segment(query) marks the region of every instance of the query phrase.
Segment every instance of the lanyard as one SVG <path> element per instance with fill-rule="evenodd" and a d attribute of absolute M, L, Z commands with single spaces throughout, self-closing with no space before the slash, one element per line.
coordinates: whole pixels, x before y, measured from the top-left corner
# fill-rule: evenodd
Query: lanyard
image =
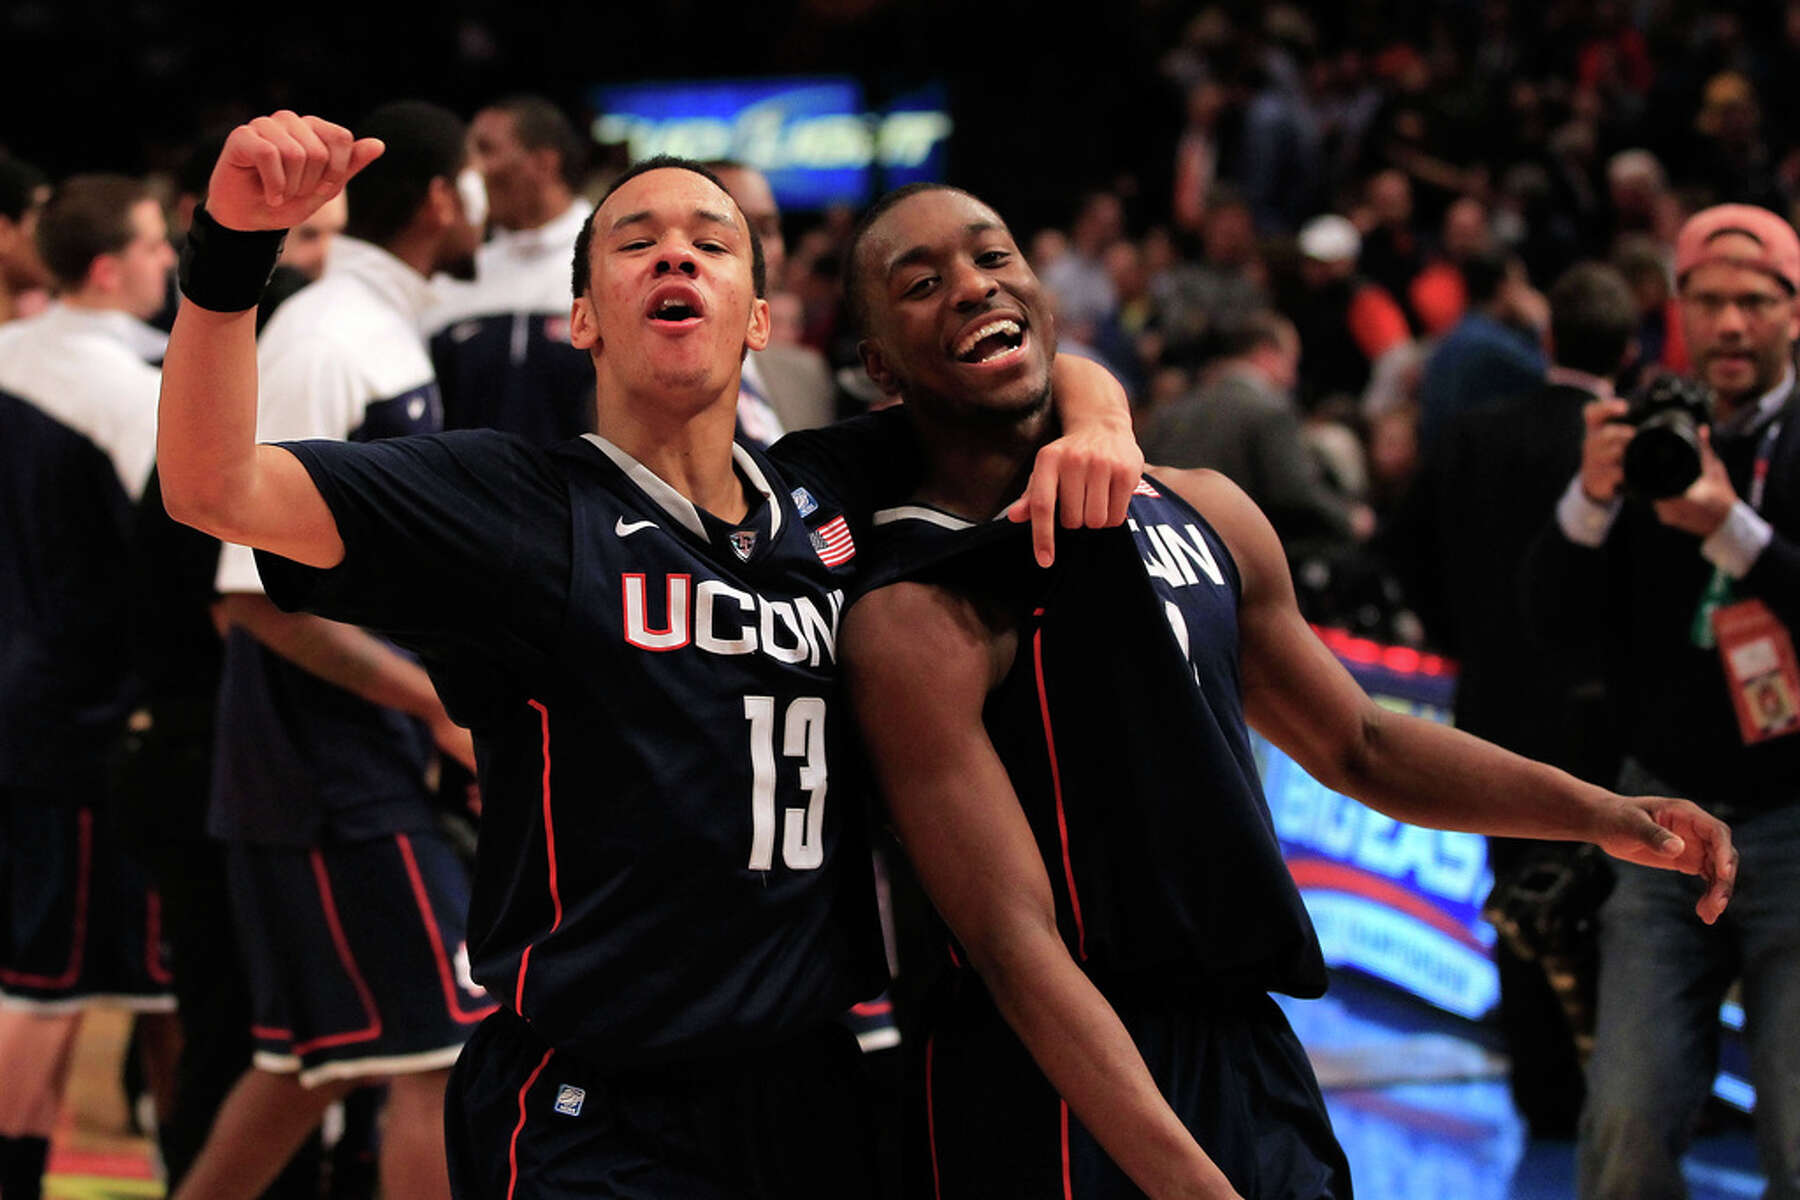
<path fill-rule="evenodd" d="M 1699 649 L 1712 649 L 1717 644 L 1712 621 L 1714 612 L 1732 602 L 1734 595 L 1733 580 L 1723 569 L 1716 566 L 1697 607 L 1690 629 L 1690 640 Z M 1775 446 L 1783 427 L 1785 418 L 1779 416 L 1768 425 L 1759 441 L 1747 501 L 1750 507 L 1759 513 L 1764 501 Z"/>

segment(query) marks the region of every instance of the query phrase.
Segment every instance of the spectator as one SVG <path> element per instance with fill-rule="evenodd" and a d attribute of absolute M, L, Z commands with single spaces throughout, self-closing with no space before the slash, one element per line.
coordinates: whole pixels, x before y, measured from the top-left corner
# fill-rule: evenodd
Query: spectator
<path fill-rule="evenodd" d="M 1480 405 L 1458 416 L 1425 460 L 1413 508 L 1418 539 L 1410 597 L 1432 641 L 1460 662 L 1453 721 L 1461 729 L 1594 782 L 1610 782 L 1617 772 L 1617 754 L 1594 648 L 1551 649 L 1527 632 L 1515 587 L 1525 554 L 1580 461 L 1583 405 L 1614 395 L 1614 381 L 1628 357 L 1638 314 L 1634 298 L 1618 271 L 1587 262 L 1566 271 L 1549 293 L 1554 364 L 1542 384 L 1524 393 Z M 1581 1066 L 1565 1012 L 1537 963 L 1521 960 L 1502 941 L 1494 950 L 1501 981 L 1501 1027 L 1507 1039 L 1514 1101 L 1536 1137 L 1573 1137 L 1583 1089 Z M 1489 855 L 1498 875 L 1511 870 L 1534 844 L 1494 838 Z"/>
<path fill-rule="evenodd" d="M 51 192 L 48 180 L 34 166 L 0 154 L 0 324 L 28 315 L 46 300 L 52 280 L 37 248 L 35 233 L 38 220 Z"/>
<path fill-rule="evenodd" d="M 1533 620 L 1562 645 L 1604 647 L 1607 681 L 1620 702 L 1625 754 L 1620 791 L 1685 795 L 1732 822 L 1742 861 L 1731 917 L 1710 928 L 1685 918 L 1686 887 L 1668 888 L 1626 863 L 1599 915 L 1598 1022 L 1578 1154 L 1580 1192 L 1587 1200 L 1656 1200 L 1686 1195 L 1679 1163 L 1715 1074 L 1719 1003 L 1734 977 L 1741 977 L 1759 1149 L 1771 1196 L 1800 1194 L 1800 828 L 1800 739 L 1794 736 L 1800 694 L 1788 632 L 1800 626 L 1800 422 L 1794 419 L 1795 294 L 1800 288 L 1800 241 L 1785 222 L 1766 210 L 1730 204 L 1700 211 L 1682 228 L 1676 251 L 1676 284 L 1696 377 L 1713 392 L 1711 440 L 1701 443 L 1699 477 L 1683 492 L 1652 502 L 1629 489 L 1624 462 L 1640 431 L 1619 422 L 1626 402 L 1606 399 L 1588 406 L 1580 466 L 1532 551 L 1524 575 Z"/>
<path fill-rule="evenodd" d="M 1246 315 L 1229 335 L 1227 355 L 1199 390 L 1153 415 L 1141 436 L 1147 461 L 1176 468 L 1206 467 L 1220 471 L 1240 487 L 1264 510 L 1285 542 L 1312 538 L 1338 542 L 1367 539 L 1374 526 L 1371 512 L 1328 489 L 1318 463 L 1305 444 L 1292 395 L 1302 350 L 1292 322 L 1271 311 L 1262 310 Z"/>
<path fill-rule="evenodd" d="M 1329 213 L 1306 222 L 1299 236 L 1301 294 L 1292 313 L 1306 356 L 1301 368 L 1311 399 L 1339 394 L 1360 395 L 1369 380 L 1372 363 L 1409 340 L 1410 334 L 1404 313 L 1386 289 L 1355 274 L 1361 239 L 1354 225 L 1344 217 Z"/>
<path fill-rule="evenodd" d="M 826 360 L 818 351 L 798 343 L 797 336 L 783 344 L 776 344 L 748 353 L 740 378 L 739 431 L 766 447 L 785 431 L 817 427 L 833 422 L 837 415 L 836 389 Z M 734 162 L 719 161 L 709 164 L 757 232 L 763 245 L 767 275 L 772 282 L 786 279 L 786 252 L 780 210 L 767 177 L 755 168 Z M 772 308 L 777 296 L 799 305 L 788 291 L 775 291 L 770 296 Z"/>
<path fill-rule="evenodd" d="M 1405 294 L 1422 336 L 1440 337 L 1462 318 L 1468 304 L 1467 287 L 1464 278 L 1464 264 L 1473 256 L 1492 251 L 1494 245 L 1487 207 L 1473 196 L 1457 198 L 1445 211 L 1438 245 L 1429 263 L 1412 280 Z"/>
<path fill-rule="evenodd" d="M 1420 447 L 1429 456 L 1435 441 L 1457 415 L 1483 403 L 1532 390 L 1543 380 L 1546 364 L 1541 345 L 1548 314 L 1543 297 L 1531 287 L 1518 260 L 1490 253 L 1474 255 L 1462 267 L 1469 311 L 1442 339 L 1426 360 L 1421 384 Z"/>
<path fill-rule="evenodd" d="M 1360 253 L 1357 264 L 1359 272 L 1397 298 L 1406 297 L 1416 277 L 1425 265 L 1424 245 L 1413 224 L 1412 182 L 1404 172 L 1390 168 L 1377 172 L 1364 185 L 1363 210 L 1365 214 Z"/>
<path fill-rule="evenodd" d="M 1117 306 L 1117 296 L 1103 260 L 1106 249 L 1123 236 L 1123 210 L 1119 197 L 1109 192 L 1091 192 L 1082 199 L 1070 231 L 1067 251 L 1046 264 L 1044 282 L 1056 292 L 1061 316 L 1078 340 L 1092 341 L 1092 327 L 1113 314 Z"/>
<path fill-rule="evenodd" d="M 485 209 L 493 234 L 475 255 L 473 278 L 439 280 L 440 302 L 425 316 L 434 373 L 443 396 L 445 428 L 498 428 L 546 445 L 591 430 L 592 368 L 586 357 L 569 345 L 568 276 L 570 251 L 590 206 L 577 196 L 587 145 L 557 106 L 538 96 L 514 96 L 478 111 L 469 128 L 472 173 L 460 181 L 472 221 L 480 227 Z"/>

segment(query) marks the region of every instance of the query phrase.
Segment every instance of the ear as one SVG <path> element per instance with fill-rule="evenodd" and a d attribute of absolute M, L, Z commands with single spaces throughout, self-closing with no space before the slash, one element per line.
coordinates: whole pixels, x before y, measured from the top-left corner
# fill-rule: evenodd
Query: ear
<path fill-rule="evenodd" d="M 756 298 L 752 302 L 746 334 L 746 344 L 749 349 L 759 351 L 766 348 L 769 342 L 771 327 L 770 308 L 766 299 Z"/>
<path fill-rule="evenodd" d="M 94 290 L 104 293 L 116 291 L 121 284 L 121 261 L 119 255 L 112 253 L 104 253 L 96 256 L 89 266 L 87 274 L 77 290 L 82 291 Z"/>
<path fill-rule="evenodd" d="M 576 349 L 597 353 L 603 348 L 596 313 L 590 296 L 584 295 L 574 299 L 571 312 L 570 341 Z"/>
<path fill-rule="evenodd" d="M 858 344 L 858 352 L 866 372 L 885 395 L 897 397 L 903 392 L 901 382 L 890 367 L 878 345 L 873 340 L 865 339 Z"/>
<path fill-rule="evenodd" d="M 429 216 L 433 231 L 448 229 L 458 221 L 461 213 L 461 202 L 456 190 L 454 181 L 440 176 L 432 179 L 429 184 L 426 204 L 423 209 Z"/>

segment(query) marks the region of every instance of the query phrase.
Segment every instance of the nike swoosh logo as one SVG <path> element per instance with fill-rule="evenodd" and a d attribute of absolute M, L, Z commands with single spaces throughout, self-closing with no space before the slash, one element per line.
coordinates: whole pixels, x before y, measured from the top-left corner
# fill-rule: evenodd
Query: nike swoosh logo
<path fill-rule="evenodd" d="M 615 533 L 619 538 L 624 538 L 642 530 L 657 528 L 655 521 L 646 520 L 634 522 L 627 522 L 622 516 L 617 519 L 615 527 Z"/>

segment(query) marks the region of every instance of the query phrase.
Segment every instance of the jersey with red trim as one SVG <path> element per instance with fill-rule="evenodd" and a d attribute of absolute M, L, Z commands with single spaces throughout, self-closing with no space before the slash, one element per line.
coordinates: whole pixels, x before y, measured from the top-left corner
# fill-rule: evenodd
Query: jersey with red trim
<path fill-rule="evenodd" d="M 1154 480 L 1146 479 L 1131 499 L 1127 530 L 1060 531 L 1054 568 L 1034 566 L 1028 529 L 1001 520 L 978 526 L 922 505 L 878 511 L 870 586 L 915 579 L 979 598 L 1007 615 L 1019 635 L 1013 667 L 988 697 L 983 719 L 1037 840 L 1054 892 L 1058 925 L 1072 956 L 1099 980 L 1181 975 L 1202 988 L 1276 990 L 1307 997 L 1324 991 L 1323 961 L 1310 920 L 1281 856 L 1249 742 L 1241 700 L 1237 613 L 1241 584 L 1235 562 L 1206 518 Z"/>
<path fill-rule="evenodd" d="M 275 601 L 377 629 L 420 654 L 453 716 L 474 730 L 484 808 L 468 930 L 476 981 L 531 1022 L 541 1038 L 610 1069 L 696 1059 L 772 1043 L 839 1014 L 885 983 L 859 792 L 847 787 L 833 745 L 844 722 L 831 694 L 846 569 L 826 564 L 790 488 L 763 456 L 738 447 L 736 467 L 753 501 L 746 520 L 730 525 L 698 510 L 626 453 L 592 434 L 542 451 L 512 436 L 482 430 L 368 444 L 292 444 L 331 508 L 347 549 L 343 565 L 323 572 L 260 554 L 264 582 Z M 815 518 L 834 512 L 815 497 Z"/>

